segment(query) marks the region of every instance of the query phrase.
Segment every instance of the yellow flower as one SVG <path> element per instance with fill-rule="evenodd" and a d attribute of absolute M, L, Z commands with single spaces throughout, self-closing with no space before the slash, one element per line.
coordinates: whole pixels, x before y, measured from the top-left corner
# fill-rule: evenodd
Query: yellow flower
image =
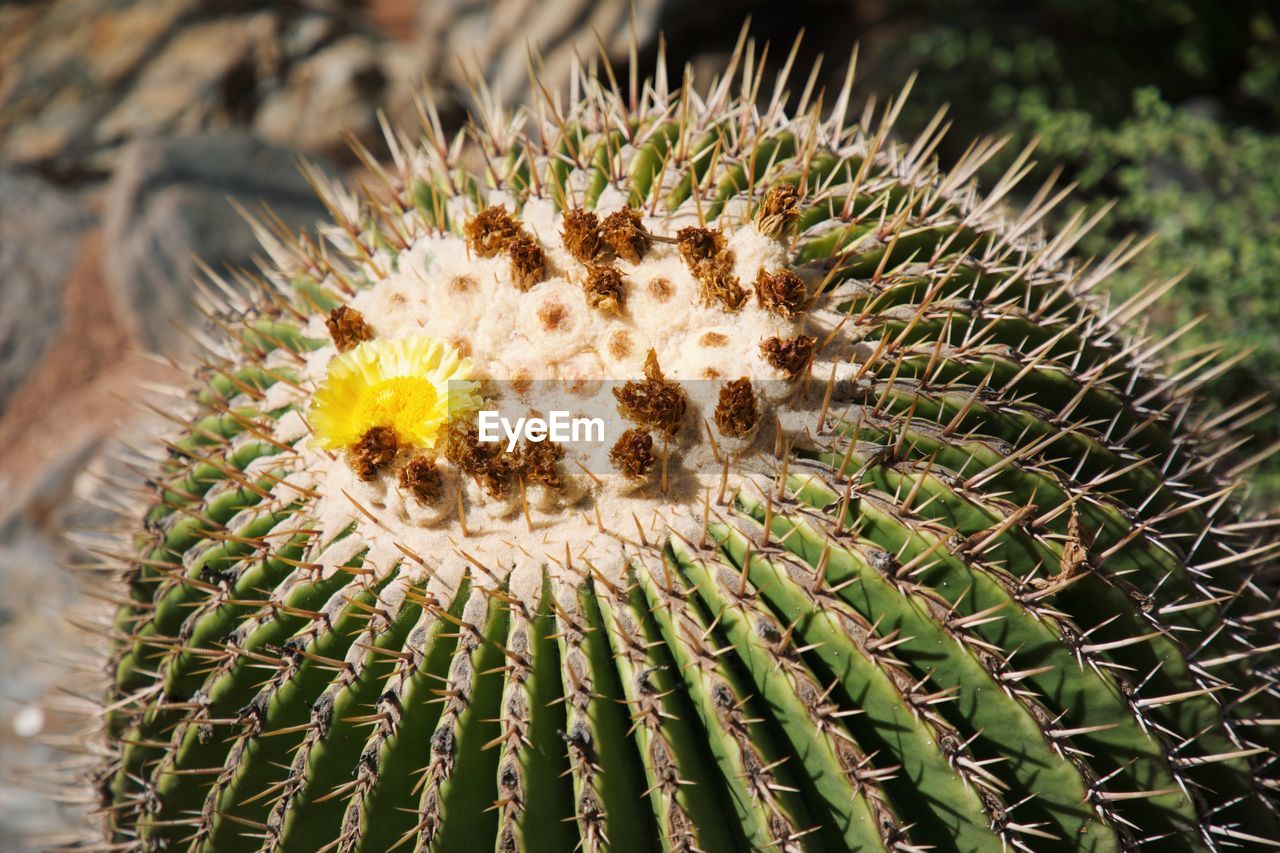
<path fill-rule="evenodd" d="M 367 341 L 329 361 L 326 377 L 312 398 L 308 415 L 314 434 L 311 444 L 328 450 L 354 446 L 369 429 L 379 426 L 392 427 L 400 444 L 429 449 L 435 445 L 440 429 L 452 414 L 474 410 L 480 405 L 475 382 L 469 381 L 472 365 L 469 359 L 461 358 L 455 349 L 431 337 L 419 335 L 397 339 Z"/>

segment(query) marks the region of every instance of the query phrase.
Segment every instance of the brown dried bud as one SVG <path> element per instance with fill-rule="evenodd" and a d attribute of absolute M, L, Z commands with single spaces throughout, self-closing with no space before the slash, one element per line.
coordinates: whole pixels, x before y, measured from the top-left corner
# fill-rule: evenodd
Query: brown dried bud
<path fill-rule="evenodd" d="M 553 490 L 559 491 L 564 485 L 557 463 L 565 456 L 565 449 L 557 443 L 549 440 L 531 442 L 526 440 L 521 447 L 519 462 L 527 482 L 542 484 Z"/>
<path fill-rule="evenodd" d="M 381 470 L 393 461 L 398 450 L 398 441 L 394 430 L 386 426 L 375 426 L 366 431 L 357 443 L 349 450 L 349 460 L 360 479 L 368 481 L 375 479 Z"/>
<path fill-rule="evenodd" d="M 655 350 L 650 348 L 647 352 L 643 370 L 646 379 L 656 382 L 660 382 L 665 380 L 665 376 L 659 363 Z"/>
<path fill-rule="evenodd" d="M 801 335 L 790 339 L 772 337 L 762 342 L 761 349 L 765 359 L 771 366 L 793 377 L 805 370 L 812 356 L 817 341 L 816 337 Z"/>
<path fill-rule="evenodd" d="M 583 285 L 588 305 L 609 314 L 621 315 L 624 299 L 622 275 L 616 266 L 592 264 L 587 279 Z"/>
<path fill-rule="evenodd" d="M 602 224 L 601 233 L 604 241 L 614 252 L 619 257 L 636 264 L 642 260 L 650 245 L 650 237 L 643 227 L 641 214 L 635 209 L 628 207 L 609 215 Z"/>
<path fill-rule="evenodd" d="M 761 234 L 776 239 L 789 235 L 794 228 L 799 212 L 798 208 L 800 197 L 798 189 L 790 185 L 781 185 L 770 188 L 756 214 L 756 225 Z"/>
<path fill-rule="evenodd" d="M 721 232 L 697 227 L 686 227 L 678 230 L 676 240 L 680 255 L 695 276 L 700 262 L 713 259 L 723 251 L 725 246 L 725 238 Z"/>
<path fill-rule="evenodd" d="M 758 303 L 764 310 L 770 311 L 786 318 L 793 318 L 803 310 L 808 297 L 807 289 L 804 281 L 792 271 L 784 269 L 769 275 L 762 267 L 758 273 L 755 286 Z"/>
<path fill-rule="evenodd" d="M 344 305 L 336 307 L 329 313 L 326 322 L 329 333 L 339 352 L 345 352 L 365 341 L 370 340 L 375 336 L 359 311 Z"/>
<path fill-rule="evenodd" d="M 646 429 L 657 430 L 669 438 L 675 435 L 682 423 L 686 408 L 685 392 L 676 383 L 665 380 L 657 360 L 656 351 L 649 349 L 644 368 L 646 379 L 642 382 L 629 380 L 620 388 L 613 389 L 613 393 L 618 402 L 619 410 L 623 416 Z"/>
<path fill-rule="evenodd" d="M 756 425 L 759 418 L 755 395 L 750 380 L 745 377 L 725 383 L 720 390 L 719 399 L 714 415 L 715 424 L 722 434 L 729 437 L 743 437 L 749 434 Z"/>
<path fill-rule="evenodd" d="M 525 235 L 520 235 L 509 242 L 507 247 L 511 260 L 511 273 L 514 285 L 521 291 L 527 291 L 546 278 L 546 261 L 544 252 L 534 239 Z"/>
<path fill-rule="evenodd" d="M 486 443 L 479 440 L 478 427 L 473 420 L 450 421 L 444 445 L 444 456 L 464 473 L 470 476 L 493 498 L 500 499 L 506 495 L 512 478 L 518 467 L 518 461 L 511 456 L 502 452 L 500 442 Z"/>
<path fill-rule="evenodd" d="M 732 271 L 734 260 L 733 253 L 725 249 L 726 241 L 721 232 L 697 227 L 688 227 L 678 230 L 676 240 L 682 258 L 698 282 L 703 303 L 707 305 L 718 303 L 729 312 L 739 310 L 745 303 L 748 295 Z"/>
<path fill-rule="evenodd" d="M 626 478 L 635 480 L 644 479 L 654 467 L 656 459 L 653 449 L 653 437 L 641 429 L 629 429 L 624 431 L 612 448 L 609 455 L 610 461 Z"/>
<path fill-rule="evenodd" d="M 748 298 L 748 292 L 742 287 L 738 278 L 732 272 L 733 255 L 726 251 L 709 260 L 700 261 L 695 272 L 699 285 L 703 303 L 707 305 L 718 303 L 726 310 L 731 312 L 739 310 L 744 306 Z"/>
<path fill-rule="evenodd" d="M 565 248 L 579 262 L 587 264 L 594 260 L 601 250 L 602 242 L 598 217 L 594 212 L 582 209 L 565 210 L 562 219 L 563 228 L 562 241 Z"/>
<path fill-rule="evenodd" d="M 495 256 L 504 250 L 510 242 L 521 234 L 520 226 L 502 206 L 490 206 L 465 223 L 464 232 L 468 245 L 479 257 L 486 258 Z"/>
<path fill-rule="evenodd" d="M 412 494 L 421 505 L 429 505 L 438 501 L 443 493 L 443 480 L 433 457 L 423 455 L 415 457 L 399 470 L 397 480 L 399 487 Z"/>

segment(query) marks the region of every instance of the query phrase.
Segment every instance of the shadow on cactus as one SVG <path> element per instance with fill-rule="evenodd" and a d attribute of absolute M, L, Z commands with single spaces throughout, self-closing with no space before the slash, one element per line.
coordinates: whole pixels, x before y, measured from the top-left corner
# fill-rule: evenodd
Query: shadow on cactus
<path fill-rule="evenodd" d="M 1200 420 L 1182 387 L 1196 376 L 1157 360 L 1159 344 L 1123 334 L 1148 298 L 1112 307 L 1095 294 L 1123 257 L 1083 263 L 1070 255 L 1091 222 L 1046 235 L 1036 225 L 1061 196 L 1047 188 L 1017 212 L 1006 201 L 1030 154 L 984 195 L 972 178 L 1000 145 L 979 142 L 947 173 L 935 164 L 940 122 L 906 146 L 889 135 L 901 101 L 848 118 L 849 96 L 762 78 L 760 58 L 740 46 L 721 79 L 703 94 L 658 75 L 628 88 L 583 72 L 571 98 L 512 115 L 485 106 L 461 140 L 447 140 L 427 107 L 419 143 L 397 133 L 365 196 L 322 186 L 334 219 L 314 240 L 261 229 L 273 265 L 217 314 L 224 337 L 205 357 L 185 428 L 154 473 L 152 501 L 135 529 L 114 627 L 99 788 L 104 842 L 123 848 L 217 850 L 1008 850 L 1218 849 L 1276 844 L 1277 606 L 1260 579 L 1273 552 L 1267 524 L 1238 517 L 1237 486 L 1222 475 L 1229 422 Z M 543 411 L 529 396 L 548 383 L 625 425 L 590 462 L 556 441 L 485 442 L 480 410 L 501 404 Z"/>

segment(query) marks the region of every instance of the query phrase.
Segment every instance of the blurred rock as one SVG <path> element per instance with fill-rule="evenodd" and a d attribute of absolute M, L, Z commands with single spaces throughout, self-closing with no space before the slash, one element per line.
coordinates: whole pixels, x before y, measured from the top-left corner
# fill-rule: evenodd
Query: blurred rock
<path fill-rule="evenodd" d="M 0 606 L 0 644 L 8 651 L 0 657 L 0 726 L 12 732 L 9 715 L 39 699 L 51 686 L 57 674 L 35 665 L 42 636 L 61 621 L 59 615 L 74 593 L 74 578 L 59 568 L 59 555 L 51 541 L 28 531 L 15 528 L 5 531 L 5 542 L 0 547 L 0 574 L 6 591 L 5 600 Z"/>
<path fill-rule="evenodd" d="M 404 40 L 412 38 L 418 13 L 418 0 L 368 0 L 369 16 L 378 27 L 393 38 Z"/>
<path fill-rule="evenodd" d="M 177 327 L 202 324 L 194 297 L 199 258 L 216 271 L 249 266 L 260 250 L 252 229 L 227 200 L 233 199 L 253 213 L 264 203 L 291 228 L 309 227 L 324 216 L 324 208 L 298 170 L 298 152 L 277 148 L 240 132 L 135 142 L 121 155 L 118 169 L 109 186 L 105 217 L 105 269 L 108 289 L 118 320 L 149 348 L 162 353 L 181 354 L 187 350 L 190 341 Z"/>
<path fill-rule="evenodd" d="M 875 41 L 864 33 L 861 22 L 871 9 L 884 4 L 862 0 L 792 0 L 783 4 L 766 0 L 571 0 L 504 0 L 500 5 L 483 0 L 420 0 L 417 21 L 417 64 L 405 75 L 390 61 L 394 82 L 426 76 L 447 129 L 465 121 L 466 92 L 475 80 L 483 80 L 497 102 L 535 104 L 544 97 L 542 90 L 565 102 L 575 64 L 600 64 L 602 47 L 625 92 L 629 83 L 626 73 L 634 37 L 641 78 L 653 75 L 660 43 L 666 56 L 670 85 L 678 86 L 686 65 L 692 69 L 694 87 L 704 88 L 722 73 L 747 19 L 751 20 L 750 36 L 757 47 L 767 42 L 771 45 L 760 98 L 770 98 L 773 75 L 785 62 L 798 32 L 806 35 L 795 56 L 795 69 L 810 69 L 820 56 L 826 56 L 814 85 L 831 93 L 840 87 L 851 47 L 863 40 L 863 69 L 874 72 L 866 58 Z M 536 51 L 536 87 L 529 80 L 529 49 Z M 400 104 L 393 88 L 387 99 L 394 117 Z M 797 95 L 806 81 L 792 77 L 792 92 Z"/>
<path fill-rule="evenodd" d="M 50 341 L 57 335 L 62 323 L 63 284 L 69 272 L 82 231 L 91 220 L 74 195 L 52 185 L 33 173 L 0 167 L 0 287 L 0 360 L 0 412 L 12 393 L 37 364 Z"/>
<path fill-rule="evenodd" d="M 416 124 L 413 100 L 423 81 L 430 84 L 448 130 L 463 122 L 464 91 L 476 80 L 484 80 L 498 102 L 533 102 L 542 96 L 529 80 L 529 48 L 539 51 L 538 85 L 564 97 L 575 62 L 598 63 L 601 44 L 618 70 L 625 67 L 634 32 L 643 72 L 652 71 L 659 32 L 664 36 L 674 82 L 685 62 L 715 70 L 736 41 L 743 18 L 753 16 L 756 40 L 774 40 L 773 66 L 780 62 L 797 30 L 809 26 L 800 68 L 823 49 L 842 59 L 855 35 L 852 0 L 798 0 L 784 5 L 758 0 L 519 0 L 310 0 L 300 3 L 274 3 L 267 0 L 57 0 L 41 3 L 0 5 L 0 155 L 72 179 L 109 174 L 122 145 L 136 139 L 246 126 L 273 142 L 349 162 L 344 135 L 349 130 L 378 153 L 381 138 L 374 118 L 380 108 L 400 127 Z M 841 61 L 834 58 L 822 82 L 838 81 Z"/>
<path fill-rule="evenodd" d="M 648 47 L 656 36 L 664 6 L 684 7 L 689 4 L 658 0 L 515 0 L 495 6 L 483 0 L 431 0 L 421 3 L 418 24 L 427 79 L 447 93 L 447 87 L 466 88 L 466 76 L 484 80 L 501 102 L 531 102 L 540 95 L 529 85 L 529 48 L 543 54 L 538 80 L 552 92 L 566 90 L 574 60 L 595 61 L 602 43 L 612 58 L 625 59 L 631 36 L 631 13 L 634 9 L 637 41 Z M 717 0 L 711 0 L 711 5 L 724 5 Z"/>
<path fill-rule="evenodd" d="M 390 71 L 383 67 L 394 46 L 367 18 L 359 4 L 339 2 L 274 3 L 263 0 L 220 3 L 209 0 L 56 0 L 47 4 L 0 4 L 0 157 L 34 165 L 72 180 L 110 173 L 120 148 L 131 140 L 253 125 L 263 103 L 277 104 L 263 120 L 273 141 L 341 157 L 345 148 L 343 129 L 370 129 Z"/>
<path fill-rule="evenodd" d="M 146 138 L 163 132 L 178 135 L 230 124 L 251 108 L 252 89 L 259 78 L 272 76 L 278 69 L 277 18 L 267 11 L 255 14 L 214 20 L 176 32 L 155 45 L 155 55 L 138 72 L 133 83 L 109 112 L 96 121 L 90 142 L 105 148 L 133 138 Z"/>
<path fill-rule="evenodd" d="M 0 530 L 0 580 L 6 593 L 0 609 L 0 692 L 0 851 L 35 851 L 48 846 L 40 842 L 75 825 L 76 814 L 57 805 L 40 782 L 48 776 L 44 770 L 67 757 L 37 736 L 48 734 L 45 705 L 65 676 L 64 663 L 72 648 L 67 639 L 73 630 L 63 620 L 75 594 L 75 578 L 60 565 L 63 558 L 48 539 L 27 530 Z M 31 732 L 31 716 L 41 717 L 39 730 Z"/>
<path fill-rule="evenodd" d="M 348 36 L 292 67 L 283 86 L 265 98 L 254 119 L 253 129 L 267 140 L 312 151 L 338 151 L 345 145 L 345 134 L 349 132 L 367 141 L 377 134 L 376 114 L 369 105 L 380 101 L 387 83 L 378 44 L 367 37 Z"/>
<path fill-rule="evenodd" d="M 195 0 L 167 0 L 153 3 L 105 2 L 98 0 L 62 0 L 53 3 L 27 7 L 28 14 L 20 17 L 11 9 L 11 28 L 0 30 L 8 60 L 0 88 L 0 152 L 18 161 L 31 163 L 75 160 L 79 169 L 88 168 L 95 123 L 115 105 L 155 48 L 168 39 L 179 26 L 179 20 L 199 6 Z"/>

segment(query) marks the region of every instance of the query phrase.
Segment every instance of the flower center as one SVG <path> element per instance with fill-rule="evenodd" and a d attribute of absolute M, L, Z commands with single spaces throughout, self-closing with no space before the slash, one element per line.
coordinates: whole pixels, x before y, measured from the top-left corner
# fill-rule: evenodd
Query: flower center
<path fill-rule="evenodd" d="M 443 421 L 444 412 L 439 411 L 439 396 L 432 382 L 425 377 L 391 377 L 370 386 L 361 393 L 351 413 L 351 419 L 356 423 L 391 427 L 402 441 L 406 441 L 412 436 L 427 422 L 433 420 Z"/>

